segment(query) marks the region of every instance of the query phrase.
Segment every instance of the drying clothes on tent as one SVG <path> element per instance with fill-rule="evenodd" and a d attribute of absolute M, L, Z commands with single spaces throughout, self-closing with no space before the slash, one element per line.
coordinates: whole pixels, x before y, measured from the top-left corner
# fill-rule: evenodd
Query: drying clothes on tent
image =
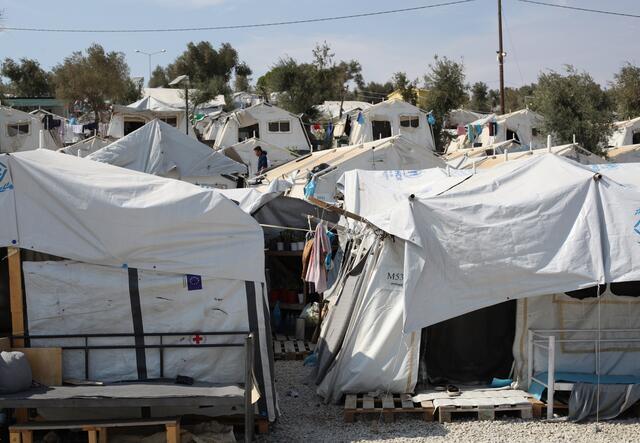
<path fill-rule="evenodd" d="M 365 121 L 364 116 L 361 111 L 360 113 L 359 111 L 357 118 L 357 122 L 362 125 Z"/>
<path fill-rule="evenodd" d="M 498 126 L 497 122 L 489 122 L 487 125 L 489 129 L 489 136 L 497 136 Z"/>
<path fill-rule="evenodd" d="M 462 125 L 458 125 L 457 128 L 457 133 L 456 131 L 457 136 L 459 136 L 466 135 L 467 131 L 466 132 L 466 127 Z"/>
<path fill-rule="evenodd" d="M 314 240 L 310 238 L 305 244 L 302 255 L 302 272 L 301 277 L 303 281 L 306 279 L 306 275 L 307 273 L 313 247 Z"/>
<path fill-rule="evenodd" d="M 314 283 L 315 288 L 317 293 L 323 293 L 327 288 L 327 277 L 325 263 L 325 257 L 331 250 L 331 244 L 326 232 L 326 228 L 324 223 L 320 223 L 316 226 L 311 255 L 308 267 L 305 280 Z"/>
<path fill-rule="evenodd" d="M 83 125 L 79 124 L 72 124 L 71 127 L 74 134 L 84 134 Z"/>
<path fill-rule="evenodd" d="M 346 118 L 344 127 L 344 131 L 343 131 L 345 135 L 350 136 L 351 132 L 351 119 L 350 115 L 347 115 Z"/>
<path fill-rule="evenodd" d="M 435 125 L 436 121 L 435 116 L 432 115 L 434 114 L 429 113 L 427 117 L 427 120 L 430 125 Z"/>
<path fill-rule="evenodd" d="M 87 124 L 83 125 L 82 124 L 83 132 L 86 130 L 92 131 L 98 129 L 98 124 L 95 122 Z"/>
<path fill-rule="evenodd" d="M 324 138 L 325 143 L 331 142 L 330 141 L 333 135 L 333 129 L 334 131 L 333 123 L 330 121 L 327 126 L 327 128 L 325 132 L 325 140 Z"/>

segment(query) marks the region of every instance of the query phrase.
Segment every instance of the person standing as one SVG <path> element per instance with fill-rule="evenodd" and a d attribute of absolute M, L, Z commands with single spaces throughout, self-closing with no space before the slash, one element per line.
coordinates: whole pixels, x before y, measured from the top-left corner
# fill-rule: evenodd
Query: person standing
<path fill-rule="evenodd" d="M 258 159 L 257 175 L 262 174 L 268 167 L 268 163 L 267 152 L 263 150 L 259 145 L 254 148 L 254 152 Z"/>

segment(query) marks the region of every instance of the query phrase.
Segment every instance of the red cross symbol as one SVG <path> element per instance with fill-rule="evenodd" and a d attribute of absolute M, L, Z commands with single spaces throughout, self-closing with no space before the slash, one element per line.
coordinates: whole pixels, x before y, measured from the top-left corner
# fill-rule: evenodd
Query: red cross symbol
<path fill-rule="evenodd" d="M 204 342 L 205 340 L 206 339 L 202 336 L 198 334 L 195 334 L 191 339 L 192 343 L 198 345 Z"/>

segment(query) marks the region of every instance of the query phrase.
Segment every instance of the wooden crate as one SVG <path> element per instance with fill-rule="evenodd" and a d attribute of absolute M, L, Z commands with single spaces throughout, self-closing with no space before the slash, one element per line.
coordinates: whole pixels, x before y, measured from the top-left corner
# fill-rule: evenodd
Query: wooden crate
<path fill-rule="evenodd" d="M 452 422 L 453 416 L 470 416 L 482 420 L 495 420 L 496 414 L 505 415 L 513 415 L 525 419 L 531 419 L 533 416 L 533 406 L 530 402 L 529 404 L 519 404 L 511 405 L 507 404 L 494 406 L 459 406 L 455 405 L 445 406 L 439 406 L 437 409 L 440 423 Z"/>
<path fill-rule="evenodd" d="M 542 418 L 546 418 L 547 404 L 541 401 L 536 399 L 530 398 L 529 400 L 532 405 L 532 409 L 533 417 L 538 419 Z M 554 404 L 554 413 L 561 415 L 568 415 L 568 405 L 556 401 Z"/>
<path fill-rule="evenodd" d="M 347 394 L 345 402 L 344 413 L 345 422 L 354 422 L 357 416 L 374 416 L 372 415 L 382 416 L 385 422 L 393 422 L 398 414 L 413 414 L 426 421 L 433 421 L 434 411 L 433 403 L 430 401 L 425 401 L 421 403 L 414 403 L 411 398 L 411 394 L 389 394 L 381 396 L 372 396 L 364 394 Z"/>
<path fill-rule="evenodd" d="M 274 360 L 302 360 L 312 353 L 315 347 L 313 343 L 301 340 L 296 340 L 295 338 L 287 336 L 282 336 L 278 335 L 273 341 L 274 353 Z"/>

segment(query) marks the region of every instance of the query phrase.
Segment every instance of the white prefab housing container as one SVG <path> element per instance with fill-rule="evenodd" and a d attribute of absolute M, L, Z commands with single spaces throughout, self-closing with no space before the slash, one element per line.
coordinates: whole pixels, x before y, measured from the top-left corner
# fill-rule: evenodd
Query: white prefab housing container
<path fill-rule="evenodd" d="M 431 150 L 436 150 L 426 112 L 415 106 L 401 100 L 394 99 L 371 106 L 359 113 L 353 121 L 349 140 L 350 146 L 399 135 L 421 147 L 425 147 Z"/>
<path fill-rule="evenodd" d="M 143 380 L 164 377 L 175 378 L 177 374 L 188 376 L 199 382 L 233 385 L 243 382 L 245 368 L 242 348 L 221 347 L 174 349 L 161 355 L 153 348 L 123 348 L 132 344 L 131 331 L 145 346 L 159 342 L 148 333 L 175 334 L 163 343 L 190 342 L 193 336 L 180 334 L 193 331 L 212 332 L 205 339 L 198 334 L 198 343 L 233 343 L 238 341 L 237 331 L 252 332 L 256 338 L 254 371 L 260 395 L 257 405 L 260 414 L 274 420 L 277 414 L 272 369 L 271 339 L 264 276 L 264 242 L 261 226 L 234 203 L 214 190 L 58 153 L 38 150 L 0 156 L 3 172 L 0 182 L 0 246 L 20 248 L 26 253 L 34 251 L 63 259 L 42 261 L 34 257 L 22 261 L 25 306 L 25 334 L 31 335 L 31 346 L 65 347 L 77 342 L 59 335 L 103 334 L 110 337 L 92 343 L 116 345 L 121 349 L 93 349 L 86 366 L 82 353 L 63 351 L 63 377 L 102 381 Z M 236 335 L 213 335 L 227 332 Z"/>
<path fill-rule="evenodd" d="M 231 146 L 250 138 L 257 138 L 272 145 L 282 148 L 288 148 L 300 151 L 307 151 L 311 150 L 311 144 L 300 117 L 278 107 L 266 103 L 262 103 L 245 109 L 234 112 L 227 116 L 224 125 L 217 133 L 214 146 L 219 149 Z"/>
<path fill-rule="evenodd" d="M 159 120 L 154 120 L 139 129 L 86 157 L 89 159 L 111 164 L 129 169 L 170 178 L 174 178 L 195 184 L 219 188 L 235 188 L 237 184 L 232 174 L 246 174 L 247 169 L 245 165 L 232 160 L 220 152 L 215 151 L 195 139 L 190 137 L 173 127 Z"/>
<path fill-rule="evenodd" d="M 40 117 L 8 107 L 0 106 L 0 153 L 10 153 L 22 151 L 33 150 L 39 148 L 40 138 L 40 130 L 44 130 L 44 142 L 43 148 L 52 150 L 56 150 L 60 147 L 50 132 L 45 129 Z"/>

